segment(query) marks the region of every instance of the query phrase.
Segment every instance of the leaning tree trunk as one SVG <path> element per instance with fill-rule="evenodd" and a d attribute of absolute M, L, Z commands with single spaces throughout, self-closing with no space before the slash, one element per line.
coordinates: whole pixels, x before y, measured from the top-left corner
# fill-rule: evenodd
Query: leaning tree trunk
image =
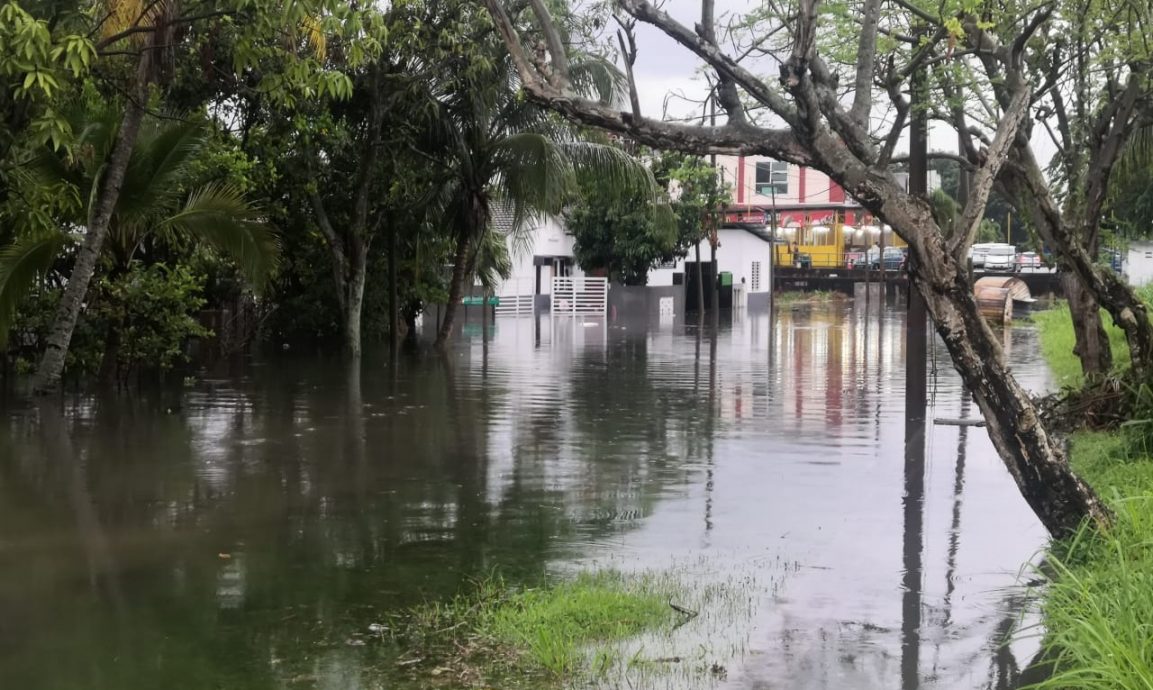
<path fill-rule="evenodd" d="M 1104 375 L 1112 369 L 1113 361 L 1111 347 L 1100 313 L 1100 305 L 1094 297 L 1086 288 L 1081 280 L 1070 274 L 1064 274 L 1061 279 L 1069 307 L 1072 320 L 1075 339 L 1074 353 L 1080 361 L 1083 374 L 1088 377 Z"/>
<path fill-rule="evenodd" d="M 458 233 L 448 297 L 440 326 L 433 346 L 437 349 L 445 349 L 453 331 L 457 308 L 462 299 L 468 266 L 469 240 L 472 235 L 467 229 L 462 229 Z"/>
<path fill-rule="evenodd" d="M 932 275 L 926 275 L 921 266 L 912 268 L 910 278 L 925 300 L 938 332 L 942 337 L 965 386 L 972 394 L 986 421 L 988 433 L 1023 496 L 1048 530 L 1055 536 L 1067 536 L 1074 532 L 1087 517 L 1101 524 L 1108 524 L 1110 514 L 1091 488 L 1073 473 L 1060 443 L 1046 432 L 1032 399 L 1010 374 L 1001 347 L 980 312 L 962 267 L 949 257 L 947 265 L 936 267 Z"/>
<path fill-rule="evenodd" d="M 97 269 L 97 265 L 118 199 L 125 174 L 145 113 L 141 104 L 147 91 L 142 79 L 136 98 L 128 100 L 117 136 L 100 180 L 94 206 L 91 211 L 84 243 L 80 249 L 57 310 L 33 384 L 34 392 L 45 393 L 54 391 L 59 385 L 71 339 L 90 284 Z"/>

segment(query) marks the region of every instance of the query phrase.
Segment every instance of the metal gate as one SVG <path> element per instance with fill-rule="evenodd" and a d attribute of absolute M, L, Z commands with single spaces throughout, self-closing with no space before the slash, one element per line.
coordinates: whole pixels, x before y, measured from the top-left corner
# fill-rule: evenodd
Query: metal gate
<path fill-rule="evenodd" d="M 498 304 L 495 309 L 496 314 L 501 315 L 513 314 L 517 315 L 532 314 L 534 310 L 534 281 L 530 278 L 512 278 L 503 282 L 497 292 Z"/>
<path fill-rule="evenodd" d="M 591 315 L 604 315 L 607 311 L 608 279 L 601 277 L 554 277 L 552 283 L 551 310 L 554 315 L 576 314 Z"/>

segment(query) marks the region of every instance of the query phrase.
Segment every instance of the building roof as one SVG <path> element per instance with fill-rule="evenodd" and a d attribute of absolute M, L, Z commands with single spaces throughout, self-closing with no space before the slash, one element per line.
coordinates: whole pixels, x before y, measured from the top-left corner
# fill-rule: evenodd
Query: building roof
<path fill-rule="evenodd" d="M 751 234 L 765 242 L 771 243 L 773 239 L 771 229 L 767 225 L 751 223 L 728 222 L 721 225 L 720 230 L 743 230 Z M 777 238 L 778 243 L 782 242 L 781 238 Z"/>

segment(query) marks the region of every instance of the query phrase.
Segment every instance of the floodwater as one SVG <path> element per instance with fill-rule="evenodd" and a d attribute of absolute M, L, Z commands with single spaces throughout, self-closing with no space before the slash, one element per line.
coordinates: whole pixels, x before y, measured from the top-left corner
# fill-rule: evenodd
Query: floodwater
<path fill-rule="evenodd" d="M 357 373 L 334 361 L 283 357 L 203 380 L 162 401 L 83 398 L 58 405 L 7 408 L 0 420 L 0 689 L 395 688 L 381 668 L 394 664 L 363 631 L 391 609 L 450 595 L 494 570 L 514 581 L 592 567 L 673 572 L 693 591 L 721 592 L 667 644 L 693 647 L 714 672 L 619 679 L 618 687 L 1010 689 L 1037 649 L 1035 638 L 1004 643 L 1013 625 L 1035 622 L 1024 609 L 1029 562 L 1045 543 L 1045 533 L 1020 497 L 982 429 L 932 424 L 934 418 L 976 417 L 941 346 L 931 347 L 929 419 L 923 461 L 906 462 L 903 379 L 904 315 L 899 309 L 845 305 L 784 308 L 775 315 L 739 316 L 712 338 L 675 323 L 609 325 L 582 317 L 499 318 L 486 344 L 478 322 L 466 323 L 451 357 L 405 362 L 397 371 L 369 357 Z M 1013 369 L 1028 388 L 1043 390 L 1049 377 L 1028 324 L 1005 334 Z"/>

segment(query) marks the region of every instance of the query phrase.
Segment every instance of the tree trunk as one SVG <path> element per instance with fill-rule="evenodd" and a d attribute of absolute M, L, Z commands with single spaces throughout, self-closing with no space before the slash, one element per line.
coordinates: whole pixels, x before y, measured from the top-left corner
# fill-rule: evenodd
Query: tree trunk
<path fill-rule="evenodd" d="M 927 280 L 917 265 L 909 275 L 922 295 L 966 388 L 972 393 L 985 418 L 989 435 L 1023 496 L 1051 534 L 1059 537 L 1071 535 L 1087 516 L 1102 525 L 1109 522 L 1108 511 L 1089 486 L 1072 472 L 1060 444 L 1046 433 L 1031 398 L 1009 373 L 1002 349 L 978 309 L 962 268 L 950 257 L 946 268 L 952 273 L 951 280 Z"/>
<path fill-rule="evenodd" d="M 346 297 L 344 301 L 345 310 L 344 317 L 344 345 L 346 354 L 353 358 L 359 358 L 362 353 L 362 339 L 361 334 L 362 314 L 367 268 L 367 248 L 361 243 L 352 253 L 349 264 L 350 274 L 348 278 Z"/>
<path fill-rule="evenodd" d="M 144 109 L 137 103 L 142 103 L 146 94 L 146 83 L 141 79 L 135 99 L 129 99 L 113 146 L 100 181 L 94 207 L 91 211 L 84 243 L 80 249 L 56 313 L 47 341 L 46 349 L 34 378 L 33 389 L 38 394 L 53 392 L 59 386 L 70 342 L 91 281 L 96 272 L 101 252 L 119 196 L 120 190 L 144 115 Z"/>
<path fill-rule="evenodd" d="M 120 336 L 122 325 L 118 323 L 110 327 L 106 336 L 104 350 L 99 375 L 100 382 L 104 385 L 111 385 L 117 382 L 119 367 L 119 352 L 121 341 Z"/>
<path fill-rule="evenodd" d="M 1079 279 L 1071 274 L 1064 274 L 1061 279 L 1068 302 L 1076 341 L 1073 352 L 1079 358 L 1084 376 L 1098 376 L 1106 374 L 1112 369 L 1113 361 L 1110 343 L 1100 313 L 1100 305 Z"/>
<path fill-rule="evenodd" d="M 711 304 L 712 320 L 714 327 L 719 323 L 719 274 L 717 270 L 716 254 L 717 246 L 717 240 L 710 236 L 711 264 L 713 273 L 711 299 L 710 300 Z"/>
<path fill-rule="evenodd" d="M 482 299 L 480 311 L 482 330 L 482 342 L 487 349 L 487 343 L 489 339 L 489 325 L 487 313 L 487 304 L 489 297 L 489 292 L 487 288 L 482 291 Z"/>
<path fill-rule="evenodd" d="M 697 278 L 697 299 L 696 304 L 698 312 L 698 324 L 703 326 L 703 316 L 705 311 L 704 298 L 703 271 L 699 242 L 699 240 L 695 247 L 695 251 Z"/>
<path fill-rule="evenodd" d="M 446 347 L 453 330 L 457 308 L 463 296 L 464 286 L 468 271 L 468 256 L 471 233 L 466 228 L 458 233 L 451 280 L 447 302 L 434 344 L 434 348 L 442 350 Z"/>
<path fill-rule="evenodd" d="M 400 340 L 400 315 L 397 266 L 398 236 L 399 232 L 397 223 L 393 223 L 389 233 L 388 263 L 389 279 L 389 331 L 390 355 L 395 360 L 399 354 Z"/>
<path fill-rule="evenodd" d="M 1016 147 L 1003 169 L 1004 173 L 999 179 L 1008 192 L 1025 206 L 1039 235 L 1054 251 L 1059 258 L 1062 267 L 1083 285 L 1085 289 L 1110 315 L 1115 323 L 1125 334 L 1133 368 L 1138 372 L 1146 372 L 1153 368 L 1153 325 L 1150 321 L 1145 304 L 1126 283 L 1111 271 L 1096 265 L 1095 257 L 1090 254 L 1086 245 L 1080 238 L 1086 234 L 1078 231 L 1065 222 L 1049 191 L 1048 184 L 1030 148 Z"/>

